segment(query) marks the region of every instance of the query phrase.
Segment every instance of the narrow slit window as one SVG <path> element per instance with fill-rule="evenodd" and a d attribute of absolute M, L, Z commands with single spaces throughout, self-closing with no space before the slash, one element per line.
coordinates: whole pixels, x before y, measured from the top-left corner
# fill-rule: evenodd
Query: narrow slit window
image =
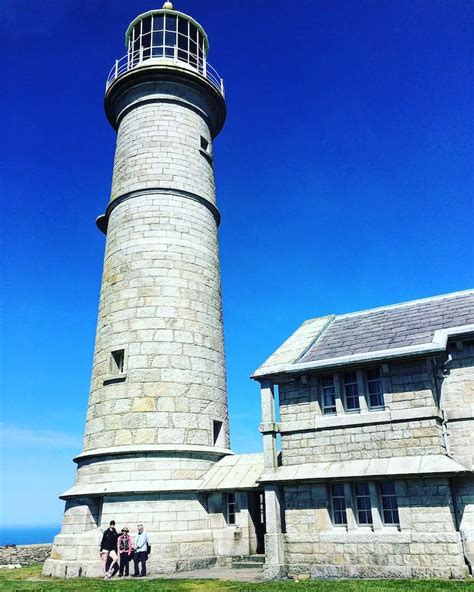
<path fill-rule="evenodd" d="M 396 492 L 395 483 L 391 481 L 388 481 L 380 483 L 380 488 L 383 523 L 387 525 L 399 525 L 399 519 L 398 504 Z"/>
<path fill-rule="evenodd" d="M 236 512 L 235 497 L 235 493 L 227 493 L 225 496 L 225 513 L 226 521 L 228 525 L 235 525 L 236 521 Z"/>
<path fill-rule="evenodd" d="M 345 406 L 346 412 L 360 412 L 359 391 L 357 379 L 357 374 L 354 372 L 344 374 L 344 390 Z"/>
<path fill-rule="evenodd" d="M 222 430 L 223 426 L 223 422 L 214 420 L 213 423 L 213 444 L 215 445 L 219 445 L 221 444 Z"/>
<path fill-rule="evenodd" d="M 378 368 L 367 370 L 366 374 L 367 382 L 368 404 L 370 409 L 384 409 L 384 398 L 382 386 L 382 381 L 379 367 Z"/>
<path fill-rule="evenodd" d="M 347 525 L 347 520 L 346 503 L 343 483 L 338 483 L 331 486 L 331 497 L 333 513 L 333 521 L 334 525 Z"/>
<path fill-rule="evenodd" d="M 210 153 L 210 143 L 204 136 L 200 136 L 200 145 L 201 149 L 208 153 Z"/>
<path fill-rule="evenodd" d="M 328 375 L 321 378 L 321 399 L 322 413 L 325 415 L 332 415 L 336 414 L 336 405 L 335 388 L 334 375 Z"/>
<path fill-rule="evenodd" d="M 120 374 L 124 372 L 125 351 L 123 349 L 121 350 L 111 351 L 110 365 L 110 369 L 111 373 L 116 374 Z"/>
<path fill-rule="evenodd" d="M 264 494 L 260 492 L 259 497 L 259 512 L 260 522 L 262 525 L 265 524 L 265 501 Z"/>
<path fill-rule="evenodd" d="M 371 502 L 369 484 L 367 483 L 355 483 L 355 494 L 357 513 L 357 520 L 358 524 L 362 526 L 367 525 L 372 525 L 372 521 Z"/>

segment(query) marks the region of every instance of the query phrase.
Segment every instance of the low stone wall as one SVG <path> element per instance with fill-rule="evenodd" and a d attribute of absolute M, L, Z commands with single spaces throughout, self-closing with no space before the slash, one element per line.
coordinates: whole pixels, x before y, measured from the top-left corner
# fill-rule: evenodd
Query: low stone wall
<path fill-rule="evenodd" d="M 9 565 L 18 564 L 25 566 L 43 562 L 50 556 L 52 548 L 52 544 L 32 544 L 30 545 L 24 545 L 0 546 L 0 565 Z"/>

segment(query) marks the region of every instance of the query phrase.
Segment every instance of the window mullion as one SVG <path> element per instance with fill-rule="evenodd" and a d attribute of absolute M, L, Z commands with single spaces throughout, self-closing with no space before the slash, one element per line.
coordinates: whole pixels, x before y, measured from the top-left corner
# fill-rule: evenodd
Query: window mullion
<path fill-rule="evenodd" d="M 315 378 L 315 382 L 313 386 L 310 391 L 311 395 L 313 395 L 316 406 L 317 415 L 324 415 L 323 395 L 320 377 L 316 376 Z"/>
<path fill-rule="evenodd" d="M 343 401 L 342 388 L 342 376 L 339 374 L 335 374 L 334 377 L 335 392 L 336 402 L 336 414 L 339 415 L 343 414 L 345 410 Z"/>
<path fill-rule="evenodd" d="M 364 374 L 362 370 L 357 370 L 356 374 L 357 376 L 357 381 L 359 393 L 359 405 L 361 414 L 368 411 L 367 392 L 365 378 Z"/>
<path fill-rule="evenodd" d="M 347 526 L 347 530 L 355 530 L 358 526 L 355 513 L 355 500 L 353 495 L 352 488 L 350 483 L 344 483 L 344 489 L 346 504 Z"/>
<path fill-rule="evenodd" d="M 379 498 L 380 498 L 378 489 L 376 483 L 370 480 L 369 484 L 372 518 L 372 526 L 374 531 L 379 531 L 383 529 L 383 523 L 381 515 L 381 508 Z"/>

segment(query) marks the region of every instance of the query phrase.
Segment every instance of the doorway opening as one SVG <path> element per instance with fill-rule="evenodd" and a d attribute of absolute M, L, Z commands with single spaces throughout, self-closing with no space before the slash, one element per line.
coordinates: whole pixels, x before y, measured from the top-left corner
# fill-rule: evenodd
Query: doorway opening
<path fill-rule="evenodd" d="M 249 492 L 249 512 L 255 529 L 256 541 L 256 554 L 264 554 L 265 552 L 264 540 L 266 531 L 265 518 L 265 505 L 264 490 L 256 490 L 258 491 Z"/>

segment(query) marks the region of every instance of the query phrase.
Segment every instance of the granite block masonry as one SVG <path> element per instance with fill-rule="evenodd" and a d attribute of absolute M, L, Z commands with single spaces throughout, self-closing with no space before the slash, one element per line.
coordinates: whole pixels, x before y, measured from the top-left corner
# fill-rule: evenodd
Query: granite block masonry
<path fill-rule="evenodd" d="M 105 214 L 98 219 L 98 227 L 107 234 L 93 366 L 83 451 L 75 460 L 78 465 L 75 485 L 61 496 L 67 501 L 61 533 L 56 536 L 51 557 L 45 564 L 44 573 L 64 577 L 101 575 L 98 543 L 109 520 L 116 519 L 118 529 L 127 524 L 133 533 L 137 521 L 143 522 L 153 545 L 148 572 L 167 572 L 214 564 L 218 557 L 250 554 L 255 537 L 244 499 L 233 502 L 234 512 L 227 524 L 208 511 L 209 496 L 222 517 L 225 495 L 198 491 L 203 475 L 220 460 L 230 455 L 218 237 L 219 212 L 216 203 L 213 163 L 213 141 L 225 122 L 226 110 L 222 83 L 207 62 L 207 35 L 195 20 L 169 7 L 169 2 L 163 9 L 145 13 L 133 21 L 127 32 L 127 57 L 113 68 L 107 83 L 104 110 L 117 135 L 111 195 Z"/>

